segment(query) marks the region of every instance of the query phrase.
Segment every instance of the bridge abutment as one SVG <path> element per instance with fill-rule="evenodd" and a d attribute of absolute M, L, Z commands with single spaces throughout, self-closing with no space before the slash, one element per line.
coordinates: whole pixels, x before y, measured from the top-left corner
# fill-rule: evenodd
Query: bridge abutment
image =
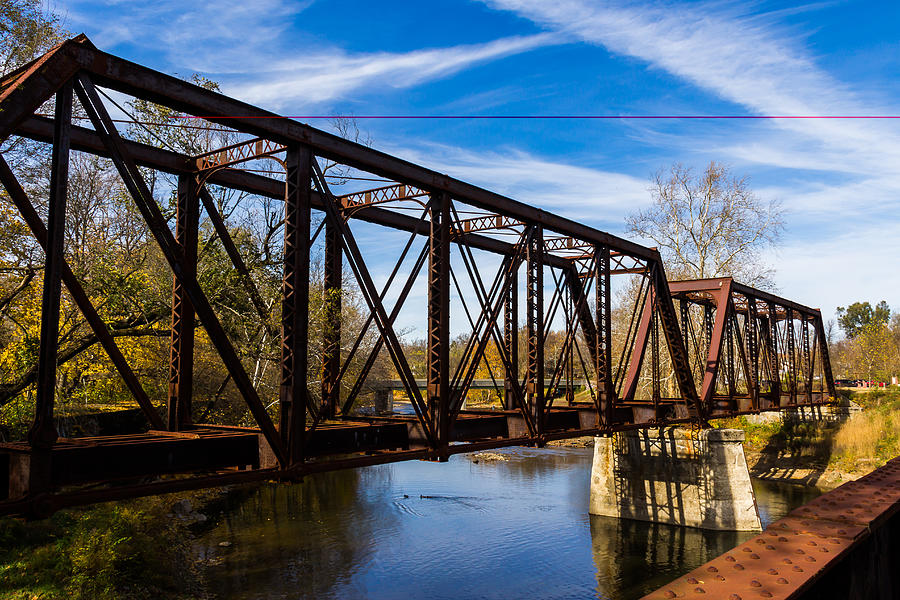
<path fill-rule="evenodd" d="M 595 438 L 594 454 L 591 477 L 589 513 L 593 514 L 708 529 L 742 531 L 760 531 L 761 526 L 748 468 L 743 450 L 744 432 L 740 430 L 718 429 L 693 430 L 672 427 L 621 432 L 612 436 Z"/>

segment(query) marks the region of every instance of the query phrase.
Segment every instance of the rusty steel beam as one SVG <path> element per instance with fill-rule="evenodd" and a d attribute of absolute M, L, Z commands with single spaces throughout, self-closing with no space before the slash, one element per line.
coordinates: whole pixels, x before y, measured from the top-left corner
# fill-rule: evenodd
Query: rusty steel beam
<path fill-rule="evenodd" d="M 41 311 L 40 334 L 34 422 L 28 433 L 29 443 L 36 448 L 47 448 L 55 442 L 58 436 L 54 420 L 54 411 L 59 333 L 61 284 L 64 259 L 64 244 L 68 182 L 70 143 L 70 133 L 73 99 L 73 84 L 67 81 L 56 94 L 54 139 L 51 160 L 50 191 Z"/>
<path fill-rule="evenodd" d="M 178 278 L 173 278 L 168 407 L 168 430 L 178 431 L 192 426 L 192 411 L 195 313 L 186 291 Z M 176 229 L 175 238 L 185 275 L 196 279 L 199 227 L 199 196 L 198 183 L 192 175 L 181 175 L 178 181 L 176 211 Z"/>

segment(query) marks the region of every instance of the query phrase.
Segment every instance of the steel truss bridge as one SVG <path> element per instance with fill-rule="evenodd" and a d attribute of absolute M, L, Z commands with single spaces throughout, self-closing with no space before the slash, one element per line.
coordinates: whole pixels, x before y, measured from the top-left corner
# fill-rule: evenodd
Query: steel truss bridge
<path fill-rule="evenodd" d="M 0 446 L 0 513 L 42 516 L 71 505 L 263 479 L 293 480 L 314 472 L 414 459 L 444 460 L 455 453 L 674 424 L 704 424 L 712 418 L 822 404 L 835 395 L 820 311 L 726 279 L 669 282 L 656 251 L 100 51 L 79 35 L 0 81 L 0 141 L 19 136 L 52 145 L 48 218 L 45 224 L 6 160 L 0 157 L 0 182 L 46 255 L 35 415 L 27 440 Z M 150 398 L 65 259 L 64 246 L 69 160 L 73 150 L 110 159 L 173 274 L 170 380 L 167 398 Z M 204 210 L 265 324 L 271 316 L 207 186 L 219 186 L 283 202 L 283 284 L 279 326 L 268 325 L 281 341 L 279 397 L 262 397 L 197 278 L 198 221 Z M 63 283 L 148 421 L 147 433 L 87 438 L 58 438 L 54 414 L 61 288 Z M 238 142 L 195 157 L 137 142 L 121 135 L 102 97 L 105 89 L 161 105 L 232 133 Z M 254 428 L 192 422 L 192 374 L 195 328 L 203 327 L 254 421 Z M 355 409 L 380 351 L 385 350 L 415 415 L 365 415 Z M 417 382 L 394 324 L 421 279 L 425 281 L 426 382 Z M 410 236 L 407 244 L 396 246 L 396 265 L 382 289 L 353 228 L 362 223 Z M 503 389 L 503 406 L 493 410 L 467 410 L 462 407 L 489 347 L 495 350 L 500 366 L 489 374 Z M 341 290 L 346 275 L 353 276 L 377 337 L 373 348 L 363 343 L 364 332 L 342 330 Z M 319 162 L 328 160 L 386 182 L 380 188 L 350 193 L 335 192 Z M 173 232 L 147 185 L 143 170 L 177 175 L 177 213 Z M 311 254 L 322 248 L 325 327 L 309 331 Z M 614 316 L 613 296 L 620 276 L 630 285 L 629 303 Z M 469 330 L 460 359 L 450 362 L 451 331 Z M 265 159 L 281 163 L 284 175 L 261 174 L 253 166 Z M 551 327 L 562 334 L 553 356 L 546 356 Z M 310 336 L 321 336 L 322 355 L 309 356 Z M 53 118 L 38 113 L 48 100 L 56 100 Z M 75 98 L 90 124 L 72 118 Z M 355 355 L 366 356 L 360 371 L 348 369 Z"/>

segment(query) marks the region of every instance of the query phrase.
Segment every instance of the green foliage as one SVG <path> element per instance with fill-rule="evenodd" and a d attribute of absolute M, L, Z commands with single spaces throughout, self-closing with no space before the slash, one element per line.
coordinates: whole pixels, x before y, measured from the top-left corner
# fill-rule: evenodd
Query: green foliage
<path fill-rule="evenodd" d="M 0 520 L 0 597 L 14 599 L 35 598 L 81 600 L 173 598 L 195 598 L 196 578 L 191 568 L 189 534 L 181 522 L 166 515 L 166 501 L 157 498 L 139 500 L 123 504 L 109 504 L 82 511 L 63 511 L 44 521 L 26 523 L 11 519 Z"/>
<path fill-rule="evenodd" d="M 837 307 L 838 323 L 849 338 L 854 338 L 861 333 L 868 327 L 888 324 L 890 317 L 890 309 L 885 300 L 881 300 L 873 309 L 869 302 L 856 302 L 845 308 Z"/>

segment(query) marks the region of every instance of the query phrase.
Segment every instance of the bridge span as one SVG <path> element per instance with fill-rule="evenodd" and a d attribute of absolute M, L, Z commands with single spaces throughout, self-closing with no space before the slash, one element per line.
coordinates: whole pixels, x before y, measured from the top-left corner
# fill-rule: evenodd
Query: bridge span
<path fill-rule="evenodd" d="M 0 445 L 0 512 L 42 517 L 65 506 L 261 479 L 295 480 L 309 473 L 411 459 L 444 460 L 455 453 L 675 424 L 703 425 L 714 418 L 824 404 L 835 395 L 820 311 L 726 279 L 669 283 L 657 251 L 108 54 L 79 35 L 0 81 L 0 142 L 17 135 L 50 145 L 52 175 L 49 199 L 29 198 L 10 164 L 0 157 L 0 183 L 46 254 L 35 416 L 28 439 Z M 68 164 L 73 151 L 110 158 L 173 275 L 171 343 L 168 395 L 151 398 L 69 265 L 64 253 Z M 63 284 L 148 420 L 145 433 L 87 438 L 59 438 L 54 420 L 60 291 Z M 265 397 L 258 389 L 196 275 L 199 212 L 205 212 L 265 326 L 281 340 L 278 397 Z M 212 185 L 284 203 L 283 285 L 276 325 L 209 190 Z M 166 107 L 198 124 L 226 132 L 235 142 L 194 156 L 141 143 L 121 134 L 109 111 L 105 90 Z M 202 327 L 243 400 L 249 425 L 195 422 L 193 356 L 195 328 Z M 383 351 L 415 414 L 369 415 L 359 411 L 371 373 Z M 404 310 L 420 314 L 427 340 L 424 376 L 417 379 L 395 323 Z M 177 176 L 177 212 L 173 232 L 144 178 L 147 170 Z M 477 387 L 485 363 L 503 387 L 503 406 L 492 410 L 465 409 L 466 394 Z M 340 190 L 322 169 L 321 161 L 344 165 L 386 184 L 371 190 Z M 324 326 L 310 329 L 310 264 L 321 259 Z M 364 326 L 354 329 L 342 317 L 343 285 L 352 279 L 366 310 Z M 372 247 L 353 229 L 364 226 L 409 236 L 406 245 Z M 616 289 L 634 290 L 621 314 L 612 316 Z M 395 252 L 393 270 L 378 270 L 372 256 Z M 451 330 L 470 332 L 451 362 Z M 90 128 L 72 121 L 75 98 L 90 121 Z M 39 115 L 41 105 L 55 99 L 54 117 Z M 50 207 L 47 224 L 38 214 L 36 203 Z M 579 381 L 587 393 L 569 393 Z M 559 343 L 548 344 L 554 330 Z"/>

